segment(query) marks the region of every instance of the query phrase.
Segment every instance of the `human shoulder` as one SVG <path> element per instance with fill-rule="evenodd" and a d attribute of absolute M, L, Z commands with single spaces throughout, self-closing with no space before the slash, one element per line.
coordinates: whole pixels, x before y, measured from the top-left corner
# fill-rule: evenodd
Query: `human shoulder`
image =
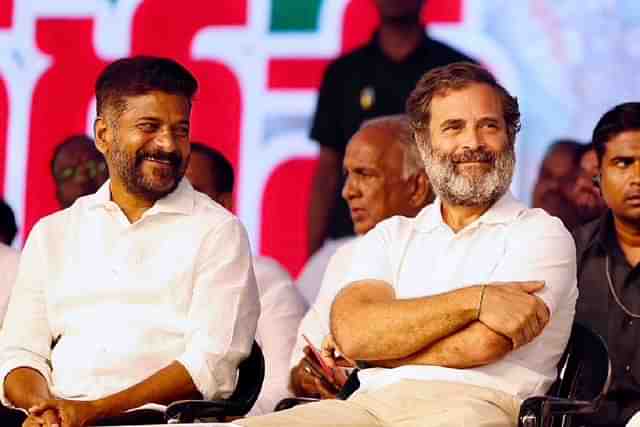
<path fill-rule="evenodd" d="M 575 257 L 575 245 L 572 237 L 570 233 L 559 218 L 550 215 L 544 210 L 537 208 L 525 208 L 519 214 L 509 228 L 508 238 L 513 246 L 518 246 L 527 247 L 531 250 L 549 250 L 549 254 L 554 254 L 558 255 L 563 254 Z"/>
<path fill-rule="evenodd" d="M 194 207 L 192 215 L 192 220 L 205 224 L 208 229 L 212 229 L 227 225 L 229 226 L 233 226 L 233 224 L 241 224 L 239 218 L 215 201 L 206 195 L 197 191 L 193 190 L 194 203 Z"/>
<path fill-rule="evenodd" d="M 605 221 L 605 216 L 603 216 L 583 225 L 579 226 L 572 231 L 572 235 L 574 239 L 576 246 L 576 250 L 578 254 L 583 253 L 587 248 L 591 246 L 593 242 L 596 238 L 601 227 L 602 222 Z"/>
<path fill-rule="evenodd" d="M 370 46 L 367 44 L 352 51 L 338 57 L 331 61 L 327 67 L 325 74 L 325 79 L 334 77 L 336 79 L 344 75 L 358 73 L 360 69 L 369 65 L 370 64 L 368 60 L 370 50 Z"/>
<path fill-rule="evenodd" d="M 477 63 L 477 61 L 446 43 L 438 40 L 431 37 L 427 36 L 426 41 L 426 45 L 429 53 L 446 63 L 457 62 L 470 62 Z"/>

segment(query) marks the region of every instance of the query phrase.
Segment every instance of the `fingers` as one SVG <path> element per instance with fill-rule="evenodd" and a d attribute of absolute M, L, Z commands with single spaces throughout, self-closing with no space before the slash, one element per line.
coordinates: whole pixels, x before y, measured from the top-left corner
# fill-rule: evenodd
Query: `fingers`
<path fill-rule="evenodd" d="M 61 427 L 61 423 L 59 418 L 55 412 L 51 410 L 46 410 L 43 414 L 41 418 L 43 419 L 45 427 Z"/>

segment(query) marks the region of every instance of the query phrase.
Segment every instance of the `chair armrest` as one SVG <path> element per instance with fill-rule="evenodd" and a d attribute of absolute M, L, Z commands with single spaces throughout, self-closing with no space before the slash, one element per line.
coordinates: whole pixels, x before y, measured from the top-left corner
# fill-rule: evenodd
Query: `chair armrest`
<path fill-rule="evenodd" d="M 283 399 L 278 403 L 274 409 L 274 412 L 285 410 L 303 404 L 315 402 L 321 400 L 316 398 L 296 397 L 288 398 Z"/>
<path fill-rule="evenodd" d="M 587 414 L 594 413 L 598 407 L 600 402 L 599 398 L 593 401 L 576 400 L 547 396 L 537 396 L 526 399 L 521 405 L 518 420 L 518 427 L 538 427 L 547 426 L 551 416 Z"/>
<path fill-rule="evenodd" d="M 241 416 L 245 415 L 246 411 L 245 405 L 234 401 L 221 399 L 219 400 L 183 400 L 174 402 L 167 406 L 165 413 L 165 418 L 168 423 L 191 423 L 197 419 L 214 418 L 221 420 L 228 416 Z"/>

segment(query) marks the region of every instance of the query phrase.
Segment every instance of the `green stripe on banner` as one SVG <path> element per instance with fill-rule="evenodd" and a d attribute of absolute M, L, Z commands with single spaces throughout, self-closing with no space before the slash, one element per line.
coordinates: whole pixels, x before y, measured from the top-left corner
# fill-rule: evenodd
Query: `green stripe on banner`
<path fill-rule="evenodd" d="M 322 0 L 272 0 L 271 17 L 270 31 L 275 32 L 310 31 L 315 31 L 318 27 L 318 19 Z"/>

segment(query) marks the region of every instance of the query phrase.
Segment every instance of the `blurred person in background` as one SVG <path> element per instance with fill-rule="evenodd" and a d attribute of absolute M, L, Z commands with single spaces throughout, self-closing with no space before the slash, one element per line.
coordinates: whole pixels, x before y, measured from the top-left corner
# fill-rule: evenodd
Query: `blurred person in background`
<path fill-rule="evenodd" d="M 271 258 L 262 256 L 253 256 L 253 262 L 261 308 L 256 333 L 256 338 L 264 353 L 266 368 L 264 383 L 259 397 L 248 415 L 259 415 L 271 412 L 279 401 L 291 395 L 288 389 L 289 360 L 296 337 L 296 331 L 306 309 L 305 304 L 295 288 L 288 272 L 276 261 Z M 212 199 L 231 212 L 233 203 L 234 172 L 231 164 L 219 151 L 200 143 L 193 142 L 191 156 L 186 172 L 186 176 L 196 190 L 208 195 Z"/>
<path fill-rule="evenodd" d="M 0 199 L 0 326 L 1 326 L 5 315 L 10 294 L 16 277 L 19 260 L 19 252 L 10 246 L 13 242 L 17 233 L 17 226 L 14 214 L 10 206 L 4 200 Z"/>
<path fill-rule="evenodd" d="M 605 212 L 607 208 L 606 204 L 598 187 L 597 178 L 599 174 L 599 167 L 597 154 L 595 149 L 591 143 L 581 156 L 578 175 L 575 186 L 570 194 L 577 212 L 580 224 L 585 224 L 599 217 Z"/>
<path fill-rule="evenodd" d="M 543 158 L 538 177 L 534 187 L 532 204 L 533 208 L 541 208 L 551 215 L 560 218 L 569 230 L 580 224 L 577 209 L 572 198 L 572 193 L 576 184 L 581 156 L 584 151 L 584 145 L 574 140 L 560 140 L 551 144 Z"/>
<path fill-rule="evenodd" d="M 308 223 L 309 255 L 321 248 L 326 239 L 335 239 L 353 235 L 353 226 L 347 205 L 341 197 L 340 190 L 344 183 L 341 172 L 346 145 L 363 121 L 379 116 L 403 113 L 407 97 L 421 76 L 430 69 L 453 62 L 471 60 L 462 53 L 428 36 L 420 18 L 426 0 L 375 0 L 381 23 L 377 31 L 366 45 L 333 61 L 326 70 L 320 90 L 310 137 L 320 145 L 319 157 L 312 185 Z"/>
<path fill-rule="evenodd" d="M 94 140 L 84 135 L 76 135 L 66 138 L 55 150 L 51 162 L 51 170 L 56 186 L 56 198 L 63 209 L 69 207 L 79 197 L 95 193 L 108 178 L 107 166 L 103 155 L 96 149 Z"/>
<path fill-rule="evenodd" d="M 381 117 L 365 121 L 347 145 L 343 166 L 345 178 L 342 194 L 350 208 L 356 235 L 362 236 L 384 219 L 397 215 L 413 217 L 435 198 L 416 145 L 408 116 L 402 115 Z M 329 319 L 331 304 L 344 283 L 342 279 L 350 267 L 355 243 L 354 238 L 339 248 L 331 258 L 322 279 L 317 298 L 301 322 L 291 360 L 291 388 L 298 397 L 333 398 L 340 385 L 321 375 L 312 365 L 310 351 L 302 336 L 306 336 L 315 347 L 320 348 L 325 337 L 329 334 Z M 298 286 L 306 285 L 298 281 Z"/>

